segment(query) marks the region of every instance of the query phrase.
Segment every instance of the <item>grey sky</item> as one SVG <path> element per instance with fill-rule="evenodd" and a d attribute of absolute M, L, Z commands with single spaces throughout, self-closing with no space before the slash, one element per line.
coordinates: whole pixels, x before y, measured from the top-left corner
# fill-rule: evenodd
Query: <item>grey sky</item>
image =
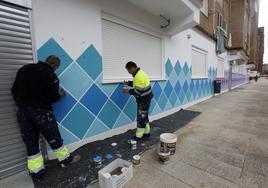
<path fill-rule="evenodd" d="M 263 59 L 265 64 L 268 64 L 268 10 L 267 12 L 268 8 L 268 0 L 260 0 L 260 5 L 259 22 L 259 27 L 260 27 L 264 26 L 265 34 L 264 38 L 265 42 L 264 59 Z"/>

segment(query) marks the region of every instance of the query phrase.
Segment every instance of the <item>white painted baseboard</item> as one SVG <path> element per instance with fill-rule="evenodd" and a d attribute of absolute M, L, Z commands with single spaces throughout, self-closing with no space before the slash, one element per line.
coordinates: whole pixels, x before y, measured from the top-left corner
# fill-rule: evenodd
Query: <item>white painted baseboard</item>
<path fill-rule="evenodd" d="M 249 83 L 250 82 L 246 82 L 244 83 L 243 83 L 233 87 L 231 88 L 233 89 L 237 88 L 241 86 Z"/>

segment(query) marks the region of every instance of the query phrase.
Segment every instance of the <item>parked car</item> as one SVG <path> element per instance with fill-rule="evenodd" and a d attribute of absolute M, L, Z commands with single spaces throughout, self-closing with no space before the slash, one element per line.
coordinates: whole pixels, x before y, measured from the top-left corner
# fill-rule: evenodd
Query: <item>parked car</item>
<path fill-rule="evenodd" d="M 250 71 L 248 72 L 249 76 L 250 81 L 251 80 L 255 79 L 256 83 L 259 77 L 260 79 L 260 73 L 257 71 Z"/>

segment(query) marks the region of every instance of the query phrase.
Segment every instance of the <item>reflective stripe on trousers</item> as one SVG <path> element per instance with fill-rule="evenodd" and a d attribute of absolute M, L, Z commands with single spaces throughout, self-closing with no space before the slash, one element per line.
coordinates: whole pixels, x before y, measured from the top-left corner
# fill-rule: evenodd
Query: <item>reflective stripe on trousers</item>
<path fill-rule="evenodd" d="M 28 156 L 28 160 L 27 163 L 28 169 L 30 172 L 31 173 L 37 173 L 43 169 L 44 169 L 44 160 L 42 155 L 41 152 L 37 154 L 32 156 Z"/>
<path fill-rule="evenodd" d="M 69 151 L 66 146 L 63 146 L 55 150 L 53 150 L 53 151 L 55 155 L 58 159 L 60 162 L 64 160 L 69 157 L 70 157 L 70 155 Z"/>
<path fill-rule="evenodd" d="M 150 132 L 150 126 L 148 122 L 146 125 L 144 134 L 149 134 Z"/>
<path fill-rule="evenodd" d="M 142 138 L 145 132 L 145 129 L 143 128 L 137 128 L 136 133 L 136 137 L 138 138 Z"/>

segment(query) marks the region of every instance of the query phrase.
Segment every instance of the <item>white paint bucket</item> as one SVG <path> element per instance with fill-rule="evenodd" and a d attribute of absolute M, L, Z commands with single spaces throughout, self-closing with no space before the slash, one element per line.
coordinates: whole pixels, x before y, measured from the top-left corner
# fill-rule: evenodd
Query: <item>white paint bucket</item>
<path fill-rule="evenodd" d="M 177 136 L 176 134 L 168 133 L 164 133 L 160 135 L 160 147 L 161 145 L 159 152 L 163 153 L 167 153 L 170 152 L 170 155 L 174 155 L 176 151 Z"/>

